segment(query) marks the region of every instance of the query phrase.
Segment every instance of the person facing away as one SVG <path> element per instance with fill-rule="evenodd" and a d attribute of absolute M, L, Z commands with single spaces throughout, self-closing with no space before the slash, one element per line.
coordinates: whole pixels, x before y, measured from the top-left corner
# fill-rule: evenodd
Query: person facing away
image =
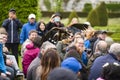
<path fill-rule="evenodd" d="M 60 68 L 56 68 L 52 70 L 51 71 L 48 75 L 47 80 L 78 80 L 77 75 L 73 72 L 71 70 L 59 67 Z"/>
<path fill-rule="evenodd" d="M 119 80 L 120 78 L 120 64 L 116 63 L 118 62 L 108 63 L 109 62 L 105 63 L 102 67 L 102 72 L 100 77 L 96 79 L 99 80 Z"/>
<path fill-rule="evenodd" d="M 19 29 L 22 28 L 22 23 L 17 19 L 16 14 L 16 10 L 14 9 L 10 9 L 9 12 L 9 18 L 4 20 L 2 26 L 3 27 L 5 28 L 8 34 L 8 39 L 6 43 L 7 44 L 5 44 L 9 51 L 12 51 L 12 54 L 16 57 L 17 63 L 18 61 L 18 52 L 19 40 L 19 36 L 18 32 L 19 34 Z"/>
<path fill-rule="evenodd" d="M 55 68 L 60 66 L 60 58 L 58 54 L 57 50 L 49 48 L 45 53 L 41 59 L 41 65 L 38 67 L 36 71 L 37 71 L 36 74 L 37 72 L 35 79 L 36 80 L 47 80 L 47 75 L 48 77 L 49 72 Z"/>
<path fill-rule="evenodd" d="M 20 44 L 24 44 L 23 43 L 27 38 L 28 40 L 29 32 L 29 31 L 34 30 L 36 30 L 36 23 L 35 18 L 36 18 L 35 14 L 30 14 L 28 17 L 28 22 L 23 25 L 20 35 Z"/>
<path fill-rule="evenodd" d="M 90 73 L 88 79 L 89 80 L 95 80 L 99 77 L 100 77 L 101 72 L 102 70 L 102 66 L 107 62 L 109 63 L 118 62 L 116 63 L 120 64 L 120 44 L 118 43 L 114 43 L 110 46 L 109 53 L 103 56 L 101 56 L 95 59 L 95 61 L 93 63 L 92 67 L 90 69 Z"/>

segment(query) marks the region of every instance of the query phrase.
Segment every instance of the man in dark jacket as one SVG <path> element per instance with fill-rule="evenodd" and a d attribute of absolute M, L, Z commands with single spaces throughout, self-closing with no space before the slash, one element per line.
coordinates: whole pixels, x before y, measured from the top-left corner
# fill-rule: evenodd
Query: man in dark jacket
<path fill-rule="evenodd" d="M 2 23 L 2 28 L 3 26 L 6 30 L 8 34 L 8 39 L 6 45 L 6 46 L 9 50 L 9 52 L 11 48 L 11 50 L 13 55 L 15 55 L 17 62 L 18 60 L 18 52 L 19 38 L 19 33 L 18 35 L 19 30 L 22 26 L 21 22 L 17 19 L 16 18 L 16 10 L 14 9 L 10 9 L 9 12 L 9 18 L 4 20 L 3 25 Z"/>
<path fill-rule="evenodd" d="M 95 80 L 99 77 L 101 76 L 101 72 L 103 68 L 103 65 L 106 63 L 111 63 L 118 62 L 116 63 L 120 64 L 120 44 L 119 43 L 115 43 L 111 45 L 109 52 L 109 54 L 102 56 L 101 56 L 97 58 L 96 59 L 93 64 L 90 70 L 90 74 L 88 80 Z"/>

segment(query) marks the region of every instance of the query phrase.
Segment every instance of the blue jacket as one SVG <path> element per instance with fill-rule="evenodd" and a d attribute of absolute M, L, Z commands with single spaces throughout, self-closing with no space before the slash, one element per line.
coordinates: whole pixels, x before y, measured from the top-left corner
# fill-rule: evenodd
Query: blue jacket
<path fill-rule="evenodd" d="M 88 80 L 95 80 L 99 77 L 100 77 L 102 69 L 102 67 L 106 62 L 111 63 L 116 62 L 120 64 L 120 63 L 117 59 L 116 56 L 111 53 L 108 54 L 104 56 L 101 56 L 97 58 L 96 59 L 93 64 L 90 70 L 90 74 Z"/>
<path fill-rule="evenodd" d="M 3 26 L 6 30 L 8 34 L 8 38 L 7 43 L 19 43 L 19 32 L 21 27 L 22 29 L 22 23 L 17 19 L 9 20 L 11 19 L 7 19 L 3 21 L 2 28 Z M 13 26 L 11 26 L 12 24 L 12 20 L 13 22 Z"/>
<path fill-rule="evenodd" d="M 0 42 L 0 72 L 6 73 L 6 67 L 4 61 L 2 50 L 3 48 L 2 44 Z"/>
<path fill-rule="evenodd" d="M 29 31 L 34 30 L 36 30 L 36 22 L 32 24 L 31 25 L 29 21 L 28 23 L 24 24 L 21 31 L 20 36 L 20 41 L 21 45 L 27 38 L 28 40 L 29 32 Z"/>

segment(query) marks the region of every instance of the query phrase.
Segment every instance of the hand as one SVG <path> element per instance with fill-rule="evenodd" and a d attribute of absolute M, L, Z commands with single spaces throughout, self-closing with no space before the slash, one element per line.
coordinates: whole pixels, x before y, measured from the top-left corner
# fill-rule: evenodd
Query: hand
<path fill-rule="evenodd" d="M 13 62 L 9 59 L 6 59 L 6 64 L 10 66 L 12 66 Z"/>
<path fill-rule="evenodd" d="M 7 71 L 6 74 L 7 75 L 11 75 L 11 73 Z"/>
<path fill-rule="evenodd" d="M 5 73 L 1 73 L 1 75 L 4 79 L 7 75 Z"/>

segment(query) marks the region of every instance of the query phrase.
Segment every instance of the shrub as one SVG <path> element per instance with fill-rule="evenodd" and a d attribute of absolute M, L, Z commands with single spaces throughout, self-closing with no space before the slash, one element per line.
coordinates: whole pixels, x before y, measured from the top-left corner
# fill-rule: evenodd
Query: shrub
<path fill-rule="evenodd" d="M 90 12 L 87 18 L 87 19 L 91 24 L 93 26 L 107 26 L 108 20 L 108 15 L 105 4 L 103 1 L 100 5 Z"/>
<path fill-rule="evenodd" d="M 99 22 L 98 15 L 95 9 L 93 9 L 93 11 L 92 9 L 88 15 L 87 20 L 88 21 L 89 21 L 93 27 L 99 25 Z"/>
<path fill-rule="evenodd" d="M 86 3 L 84 6 L 83 10 L 81 11 L 86 12 L 90 12 L 92 9 L 92 5 L 90 3 Z"/>
<path fill-rule="evenodd" d="M 69 18 L 68 25 L 75 16 L 78 20 L 78 16 L 76 12 L 77 11 L 72 11 L 69 16 Z"/>
<path fill-rule="evenodd" d="M 106 5 L 108 12 L 120 12 L 120 4 L 110 3 L 108 4 L 106 4 Z"/>
<path fill-rule="evenodd" d="M 96 8 L 96 12 L 99 20 L 99 25 L 102 26 L 106 26 L 108 22 L 108 17 L 107 10 L 106 6 L 104 2 L 100 2 L 102 3 Z"/>

